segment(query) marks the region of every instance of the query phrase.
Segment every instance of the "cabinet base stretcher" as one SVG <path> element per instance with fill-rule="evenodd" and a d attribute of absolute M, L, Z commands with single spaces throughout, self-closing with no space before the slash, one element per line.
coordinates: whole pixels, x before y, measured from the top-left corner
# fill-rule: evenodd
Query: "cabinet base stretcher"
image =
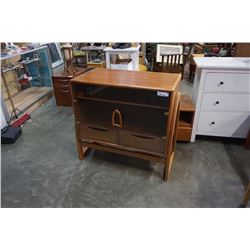
<path fill-rule="evenodd" d="M 120 146 L 120 148 L 110 145 L 112 146 L 105 146 L 97 143 L 87 142 L 80 139 L 78 140 L 77 141 L 77 146 L 79 158 L 80 160 L 84 160 L 89 150 L 92 149 L 100 150 L 119 154 L 151 161 L 163 163 L 164 165 L 163 180 L 167 181 L 172 167 L 174 156 L 174 152 L 172 152 L 172 153 L 169 157 L 165 158 L 151 154 L 149 153 L 151 152 L 144 152 L 144 153 L 126 147 Z"/>

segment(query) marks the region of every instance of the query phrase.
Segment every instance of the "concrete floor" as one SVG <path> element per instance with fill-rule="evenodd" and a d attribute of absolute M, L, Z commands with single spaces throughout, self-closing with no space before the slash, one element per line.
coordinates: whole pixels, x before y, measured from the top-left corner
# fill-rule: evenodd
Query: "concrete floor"
<path fill-rule="evenodd" d="M 163 165 L 133 158 L 93 150 L 84 161 L 79 161 L 75 143 L 74 120 L 72 108 L 57 107 L 53 98 L 32 114 L 32 121 L 23 128 L 23 134 L 14 145 L 3 145 L 1 150 L 2 156 L 2 207 L 238 207 L 250 175 L 250 151 L 245 150 L 240 144 L 223 142 L 218 140 L 199 139 L 194 143 L 178 143 L 171 177 L 167 183 L 162 180 Z M 182 92 L 191 93 L 191 84 L 184 80 L 181 85 Z"/>

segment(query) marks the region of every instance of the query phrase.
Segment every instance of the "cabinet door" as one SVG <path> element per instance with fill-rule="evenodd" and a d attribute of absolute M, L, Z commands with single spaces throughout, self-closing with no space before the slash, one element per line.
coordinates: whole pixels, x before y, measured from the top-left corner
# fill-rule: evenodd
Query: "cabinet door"
<path fill-rule="evenodd" d="M 97 101 L 87 100 L 79 100 L 76 106 L 76 117 L 77 123 L 79 127 L 79 134 L 81 138 L 85 138 L 99 141 L 102 141 L 115 144 L 117 140 L 117 130 L 112 125 L 112 113 L 115 108 L 114 104 Z"/>
<path fill-rule="evenodd" d="M 122 127 L 117 129 L 118 131 L 118 143 L 124 146 L 132 148 L 142 151 L 157 155 L 163 156 L 165 151 L 165 140 L 167 119 L 166 112 L 162 109 L 149 108 L 126 105 L 120 105 L 116 108 L 120 111 L 122 119 Z"/>

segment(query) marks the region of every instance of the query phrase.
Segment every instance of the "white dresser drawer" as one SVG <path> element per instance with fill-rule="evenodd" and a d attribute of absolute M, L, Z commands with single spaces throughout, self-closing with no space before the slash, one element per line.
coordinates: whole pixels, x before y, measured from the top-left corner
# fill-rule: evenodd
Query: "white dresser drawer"
<path fill-rule="evenodd" d="M 240 111 L 238 112 L 250 111 L 250 94 L 226 94 L 208 93 L 204 93 L 202 98 L 201 109 L 201 110 L 214 111 Z"/>
<path fill-rule="evenodd" d="M 249 129 L 250 125 L 250 117 L 249 113 L 241 113 L 221 112 L 217 112 L 201 111 L 200 113 L 198 125 L 198 134 L 217 135 L 231 137 L 241 137 L 245 138 Z M 204 132 L 206 133 L 201 133 Z"/>
<path fill-rule="evenodd" d="M 249 93 L 250 91 L 250 74 L 244 73 L 221 73 L 217 72 L 219 73 L 207 73 L 205 82 L 204 91 L 225 92 L 238 92 Z"/>

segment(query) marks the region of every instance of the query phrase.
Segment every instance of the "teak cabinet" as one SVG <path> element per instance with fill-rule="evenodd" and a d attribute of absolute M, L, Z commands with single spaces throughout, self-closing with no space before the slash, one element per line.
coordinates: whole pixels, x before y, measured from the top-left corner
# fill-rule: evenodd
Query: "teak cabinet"
<path fill-rule="evenodd" d="M 117 153 L 149 160 L 158 161 L 165 164 L 164 179 L 167 180 L 172 164 L 176 139 L 176 131 L 180 96 L 178 90 L 178 85 L 181 78 L 181 74 L 174 74 L 146 72 L 115 70 L 97 68 L 71 80 L 71 88 L 75 119 L 76 136 L 79 158 L 83 159 L 87 148 L 92 148 Z"/>

